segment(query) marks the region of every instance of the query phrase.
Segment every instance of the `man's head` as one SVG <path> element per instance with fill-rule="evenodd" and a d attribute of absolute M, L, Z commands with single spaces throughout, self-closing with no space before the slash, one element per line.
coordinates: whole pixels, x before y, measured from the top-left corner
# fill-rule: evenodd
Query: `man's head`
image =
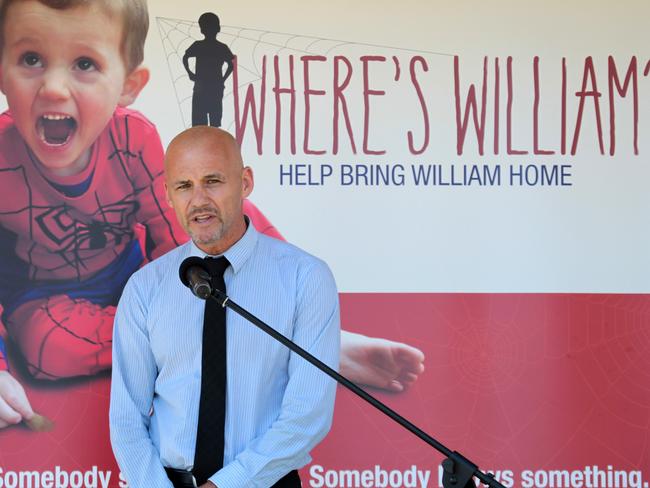
<path fill-rule="evenodd" d="M 133 102 L 148 80 L 148 71 L 140 66 L 148 23 L 145 0 L 0 0 L 0 88 L 5 95 L 17 128 L 35 157 L 48 169 L 61 175 L 78 173 L 87 165 L 93 144 L 104 129 L 117 105 L 126 106 Z"/>
<path fill-rule="evenodd" d="M 206 126 L 197 126 L 183 132 L 174 138 L 169 145 L 165 157 L 165 182 L 168 202 L 175 210 L 178 220 L 197 246 L 205 252 L 212 255 L 221 254 L 239 240 L 245 232 L 246 228 L 243 213 L 243 201 L 253 190 L 253 176 L 251 168 L 243 166 L 240 150 L 234 138 L 228 133 L 218 128 Z"/>

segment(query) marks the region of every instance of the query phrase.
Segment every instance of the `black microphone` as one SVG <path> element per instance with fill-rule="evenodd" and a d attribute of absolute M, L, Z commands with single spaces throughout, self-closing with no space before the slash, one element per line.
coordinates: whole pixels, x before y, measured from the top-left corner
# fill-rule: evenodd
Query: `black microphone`
<path fill-rule="evenodd" d="M 184 285 L 191 289 L 192 293 L 199 298 L 204 299 L 208 299 L 212 294 L 211 279 L 205 261 L 200 257 L 192 256 L 185 259 L 181 264 L 179 270 L 179 275 L 181 280 Z"/>

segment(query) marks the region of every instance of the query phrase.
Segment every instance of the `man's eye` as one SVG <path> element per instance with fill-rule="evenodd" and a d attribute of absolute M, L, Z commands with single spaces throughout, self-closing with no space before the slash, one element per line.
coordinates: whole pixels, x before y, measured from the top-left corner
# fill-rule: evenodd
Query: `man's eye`
<path fill-rule="evenodd" d="M 88 58 L 82 58 L 78 60 L 77 59 L 76 66 L 77 68 L 82 71 L 90 71 L 96 69 L 97 69 L 97 67 L 96 63 L 92 60 Z"/>
<path fill-rule="evenodd" d="M 38 67 L 42 66 L 42 62 L 40 57 L 38 54 L 29 52 L 22 55 L 21 60 L 22 64 L 28 67 Z"/>

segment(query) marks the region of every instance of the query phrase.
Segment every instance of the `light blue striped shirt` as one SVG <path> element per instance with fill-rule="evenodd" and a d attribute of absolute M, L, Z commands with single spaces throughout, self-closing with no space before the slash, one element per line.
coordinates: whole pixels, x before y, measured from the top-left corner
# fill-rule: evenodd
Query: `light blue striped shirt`
<path fill-rule="evenodd" d="M 119 465 L 131 487 L 172 487 L 162 466 L 191 470 L 194 457 L 201 382 L 202 335 L 204 302 L 194 296 L 179 280 L 178 268 L 187 256 L 206 256 L 190 241 L 152 262 L 134 274 L 126 285 L 115 317 L 110 415 L 111 441 Z M 269 487 L 288 472 L 310 462 L 309 451 L 323 438 L 331 425 L 336 383 L 305 360 L 232 311 L 227 309 L 227 398 L 225 426 L 224 467 L 209 479 L 220 488 L 249 487 Z M 245 235 L 224 254 L 231 264 L 224 274 L 228 295 L 236 302 L 333 368 L 338 366 L 340 325 L 338 298 L 332 273 L 324 262 L 291 245 L 260 234 L 249 224 Z"/>

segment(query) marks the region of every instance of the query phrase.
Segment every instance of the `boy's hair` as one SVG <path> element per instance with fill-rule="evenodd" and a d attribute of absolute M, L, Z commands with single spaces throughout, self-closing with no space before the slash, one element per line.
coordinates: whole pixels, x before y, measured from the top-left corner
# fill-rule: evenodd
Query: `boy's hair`
<path fill-rule="evenodd" d="M 120 50 L 128 72 L 130 72 L 142 63 L 144 55 L 144 45 L 149 25 L 149 20 L 146 0 L 36 0 L 40 3 L 50 8 L 61 10 L 71 9 L 80 6 L 86 6 L 97 3 L 111 16 L 121 17 L 122 23 L 122 38 Z M 4 38 L 4 24 L 8 7 L 17 0 L 0 0 L 0 54 L 3 48 Z"/>
<path fill-rule="evenodd" d="M 216 26 L 220 28 L 220 22 L 219 17 L 215 14 L 211 12 L 206 12 L 201 15 L 198 20 L 199 27 L 202 29 Z"/>
<path fill-rule="evenodd" d="M 211 12 L 206 12 L 201 15 L 198 20 L 199 27 L 201 32 L 206 35 L 217 35 L 220 31 L 220 22 L 219 17 L 215 14 Z"/>

